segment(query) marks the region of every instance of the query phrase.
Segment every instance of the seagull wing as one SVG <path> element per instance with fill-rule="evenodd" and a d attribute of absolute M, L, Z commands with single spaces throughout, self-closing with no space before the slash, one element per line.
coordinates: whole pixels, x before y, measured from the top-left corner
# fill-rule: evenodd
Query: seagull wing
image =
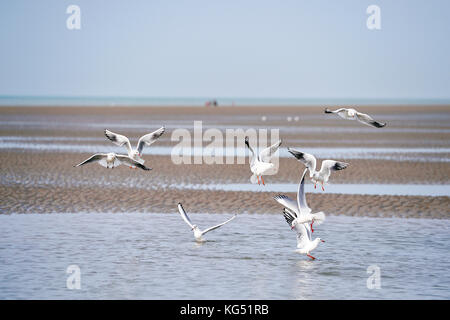
<path fill-rule="evenodd" d="M 191 229 L 194 228 L 194 227 L 190 219 L 184 209 L 181 203 L 178 203 L 178 209 L 180 214 L 183 219 L 191 228 Z"/>
<path fill-rule="evenodd" d="M 202 235 L 206 234 L 208 232 L 218 228 L 224 225 L 233 220 L 236 216 L 236 213 L 233 217 L 222 223 L 215 226 L 211 227 L 207 229 L 202 232 Z"/>
<path fill-rule="evenodd" d="M 269 147 L 264 149 L 259 153 L 259 157 L 261 161 L 265 162 L 269 162 L 271 159 L 271 158 L 279 148 L 282 142 L 280 139 L 279 141 Z"/>
<path fill-rule="evenodd" d="M 126 148 L 129 155 L 132 151 L 131 146 L 129 139 L 126 136 L 118 134 L 117 134 L 106 129 L 104 131 L 106 137 L 111 141 L 118 146 L 123 146 L 124 144 Z"/>
<path fill-rule="evenodd" d="M 91 156 L 91 157 L 76 165 L 73 167 L 77 167 L 88 163 L 95 162 L 100 162 L 100 161 L 105 159 L 107 156 L 106 154 L 102 154 L 98 153 Z M 105 167 L 106 165 L 106 161 L 104 165 Z"/>
<path fill-rule="evenodd" d="M 374 120 L 373 118 L 366 114 L 358 112 L 356 112 L 356 116 L 358 121 L 367 125 L 372 126 L 377 128 L 381 128 L 385 126 L 386 124 L 387 123 L 382 123 Z"/>
<path fill-rule="evenodd" d="M 280 195 L 275 196 L 274 199 L 279 203 L 286 208 L 288 208 L 295 216 L 296 219 L 298 213 L 299 215 L 300 213 L 299 208 L 296 202 L 292 199 L 285 195 L 280 194 Z"/>
<path fill-rule="evenodd" d="M 127 156 L 123 155 L 116 155 L 116 159 L 120 161 L 121 162 L 117 165 L 120 165 L 120 163 L 124 163 L 130 166 L 134 166 L 144 170 L 147 171 L 152 170 L 152 169 L 147 167 L 131 158 Z"/>
<path fill-rule="evenodd" d="M 331 171 L 337 171 L 342 170 L 348 167 L 348 163 L 332 160 L 326 160 L 322 161 L 321 169 L 319 173 L 321 176 L 329 178 Z"/>
<path fill-rule="evenodd" d="M 304 187 L 305 181 L 305 177 L 308 169 L 305 169 L 298 187 L 297 198 L 297 202 L 300 213 L 301 214 L 303 214 L 310 213 L 311 209 L 309 208 L 307 203 L 306 200 Z"/>
<path fill-rule="evenodd" d="M 296 229 L 297 235 L 297 248 L 304 248 L 311 240 L 311 234 L 310 230 L 308 230 L 309 225 L 307 224 L 296 224 L 295 231 Z"/>
<path fill-rule="evenodd" d="M 247 135 L 245 138 L 245 143 L 247 147 L 248 147 L 252 154 L 252 156 L 250 160 L 250 166 L 252 167 L 255 161 L 255 153 L 251 146 L 250 146 L 249 142 L 249 138 Z"/>
<path fill-rule="evenodd" d="M 147 145 L 148 146 L 155 142 L 165 131 L 165 127 L 164 126 L 151 133 L 145 135 L 140 138 L 138 142 L 137 149 L 140 155 L 141 154 L 144 147 L 144 145 Z"/>
<path fill-rule="evenodd" d="M 290 227 L 292 226 L 292 222 L 296 219 L 296 217 L 295 213 L 294 213 L 288 209 L 284 208 L 283 211 L 283 215 L 287 223 Z"/>
<path fill-rule="evenodd" d="M 317 161 L 315 157 L 313 155 L 306 153 L 290 148 L 288 148 L 288 150 L 295 158 L 301 162 L 309 169 L 311 173 L 315 171 L 316 169 L 316 165 Z"/>

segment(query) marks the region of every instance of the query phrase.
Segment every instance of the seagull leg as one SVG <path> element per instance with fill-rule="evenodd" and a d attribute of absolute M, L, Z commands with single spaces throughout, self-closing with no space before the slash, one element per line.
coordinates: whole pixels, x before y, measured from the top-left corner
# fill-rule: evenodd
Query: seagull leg
<path fill-rule="evenodd" d="M 315 181 L 314 185 L 314 189 L 316 189 L 316 185 L 317 183 Z"/>
<path fill-rule="evenodd" d="M 317 259 L 316 258 L 308 254 L 306 255 L 313 260 Z"/>
<path fill-rule="evenodd" d="M 258 181 L 258 185 L 260 185 L 259 175 L 258 177 L 257 175 Z"/>
<path fill-rule="evenodd" d="M 311 231 L 313 234 L 314 230 L 313 227 L 314 219 L 313 219 L 310 226 L 311 227 Z"/>
<path fill-rule="evenodd" d="M 261 178 L 263 185 L 265 185 L 264 178 L 263 180 L 263 176 L 261 176 Z"/>
<path fill-rule="evenodd" d="M 322 191 L 326 191 L 324 189 L 324 185 L 322 181 Z"/>

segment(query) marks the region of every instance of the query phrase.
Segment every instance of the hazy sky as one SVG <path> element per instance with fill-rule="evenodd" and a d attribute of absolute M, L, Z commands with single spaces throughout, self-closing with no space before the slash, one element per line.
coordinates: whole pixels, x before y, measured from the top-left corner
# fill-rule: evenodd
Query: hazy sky
<path fill-rule="evenodd" d="M 224 0 L 148 1 L 77 0 L 27 1 L 0 1 L 0 95 L 138 96 L 155 97 L 196 97 L 200 96 L 235 97 L 314 98 L 450 99 L 450 1 L 373 0 L 305 1 Z M 81 8 L 81 30 L 68 30 L 66 8 L 73 3 Z M 381 8 L 381 30 L 368 30 L 366 8 L 374 3 Z"/>

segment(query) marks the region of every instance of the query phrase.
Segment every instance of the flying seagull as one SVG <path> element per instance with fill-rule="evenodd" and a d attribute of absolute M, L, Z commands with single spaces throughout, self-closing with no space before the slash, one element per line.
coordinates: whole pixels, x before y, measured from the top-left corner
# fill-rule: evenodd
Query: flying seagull
<path fill-rule="evenodd" d="M 98 163 L 104 167 L 113 169 L 113 168 L 123 164 L 130 166 L 135 166 L 147 171 L 152 169 L 145 166 L 131 158 L 125 155 L 118 155 L 114 153 L 106 153 L 108 154 L 101 153 L 97 153 L 80 163 L 74 166 L 75 167 L 81 166 L 88 163 L 94 162 Z"/>
<path fill-rule="evenodd" d="M 278 195 L 274 197 L 275 200 L 286 208 L 286 209 L 295 219 L 299 223 L 310 223 L 311 232 L 314 232 L 313 225 L 314 222 L 317 222 L 317 224 L 321 224 L 325 219 L 325 214 L 322 212 L 312 213 L 312 211 L 307 204 L 304 190 L 305 178 L 308 169 L 305 169 L 301 178 L 298 188 L 297 197 L 297 202 L 285 195 Z"/>
<path fill-rule="evenodd" d="M 326 242 L 320 238 L 315 238 L 317 239 L 312 240 L 312 234 L 310 228 L 308 224 L 298 222 L 298 220 L 285 208 L 283 212 L 285 219 L 289 226 L 296 231 L 297 235 L 297 247 L 296 252 L 301 254 L 305 254 L 314 261 L 315 257 L 311 256 L 310 253 L 313 250 L 318 246 L 319 242 Z"/>
<path fill-rule="evenodd" d="M 386 126 L 386 123 L 379 122 L 374 120 L 373 118 L 366 114 L 359 112 L 356 110 L 352 108 L 342 108 L 332 111 L 330 109 L 326 108 L 324 112 L 327 113 L 333 113 L 338 115 L 342 118 L 348 120 L 356 120 L 364 124 L 378 128 L 382 128 L 382 127 Z"/>
<path fill-rule="evenodd" d="M 236 217 L 236 213 L 233 217 L 226 221 L 222 223 L 209 228 L 204 230 L 200 230 L 198 226 L 193 224 L 192 222 L 185 211 L 181 203 L 178 203 L 178 209 L 181 216 L 185 222 L 189 225 L 191 229 L 194 233 L 195 241 L 200 242 L 206 241 L 201 237 L 208 232 L 218 228 L 226 224 L 232 220 Z"/>
<path fill-rule="evenodd" d="M 294 157 L 305 165 L 309 171 L 310 177 L 314 184 L 314 188 L 316 188 L 317 183 L 320 182 L 322 186 L 322 190 L 324 191 L 324 186 L 328 181 L 332 171 L 337 171 L 342 170 L 348 167 L 348 163 L 332 160 L 323 160 L 320 171 L 316 171 L 316 166 L 317 160 L 313 155 L 296 150 L 292 148 L 288 148 L 288 150 Z"/>
<path fill-rule="evenodd" d="M 267 174 L 274 169 L 274 164 L 270 162 L 273 155 L 278 149 L 281 144 L 281 140 L 269 147 L 264 149 L 258 154 L 256 154 L 249 144 L 249 138 L 247 135 L 245 138 L 245 143 L 251 152 L 252 156 L 250 162 L 250 169 L 253 174 L 250 178 L 250 180 L 254 185 L 257 181 L 259 185 L 262 182 L 264 186 L 265 184 L 264 180 L 262 175 Z M 261 181 L 260 183 L 259 177 L 261 177 Z"/>
<path fill-rule="evenodd" d="M 115 133 L 106 129 L 104 131 L 106 137 L 118 146 L 125 146 L 128 152 L 128 156 L 141 164 L 143 164 L 145 161 L 141 158 L 144 146 L 146 145 L 148 146 L 154 143 L 165 131 L 165 127 L 162 127 L 157 130 L 151 133 L 145 135 L 140 138 L 137 144 L 136 149 L 132 149 L 129 139 L 126 136 Z"/>

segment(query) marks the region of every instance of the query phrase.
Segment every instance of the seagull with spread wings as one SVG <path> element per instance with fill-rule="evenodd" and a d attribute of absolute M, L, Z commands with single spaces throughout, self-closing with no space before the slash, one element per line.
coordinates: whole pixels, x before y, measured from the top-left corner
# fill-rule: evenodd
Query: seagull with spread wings
<path fill-rule="evenodd" d="M 155 142 L 165 131 L 165 127 L 164 126 L 151 133 L 145 135 L 140 138 L 137 144 L 136 149 L 132 149 L 131 144 L 129 140 L 126 136 L 115 133 L 106 129 L 104 130 L 105 136 L 115 144 L 119 146 L 125 146 L 128 152 L 128 156 L 141 164 L 145 162 L 142 158 L 143 149 L 145 145 L 149 146 Z M 136 167 L 135 165 L 131 167 Z"/>
<path fill-rule="evenodd" d="M 133 159 L 125 155 L 118 155 L 114 153 L 98 153 L 93 155 L 89 158 L 78 164 L 73 167 L 81 166 L 90 163 L 96 162 L 100 164 L 100 165 L 104 167 L 113 169 L 113 168 L 123 164 L 140 168 L 147 171 L 152 169 L 147 167 Z"/>
<path fill-rule="evenodd" d="M 325 219 L 325 214 L 322 212 L 313 213 L 306 201 L 305 193 L 304 189 L 305 177 L 308 169 L 305 169 L 301 178 L 298 188 L 297 197 L 297 202 L 285 195 L 278 195 L 274 197 L 277 202 L 284 206 L 287 211 L 293 216 L 298 223 L 310 223 L 311 232 L 314 232 L 313 225 L 314 222 L 317 222 L 317 224 L 321 224 Z"/>
<path fill-rule="evenodd" d="M 265 184 L 264 180 L 262 175 L 267 174 L 275 168 L 274 164 L 270 162 L 271 159 L 282 143 L 281 140 L 269 147 L 264 149 L 258 154 L 253 150 L 249 143 L 249 137 L 245 137 L 245 143 L 251 152 L 252 156 L 250 162 L 250 169 L 253 174 L 250 178 L 250 180 L 254 185 L 257 181 L 260 185 L 260 181 L 259 177 L 261 177 L 261 180 L 264 186 Z"/>
<path fill-rule="evenodd" d="M 386 127 L 386 123 L 379 122 L 374 120 L 373 118 L 366 114 L 359 112 L 356 110 L 352 108 L 340 108 L 336 110 L 333 111 L 328 108 L 326 108 L 324 112 L 325 113 L 331 113 L 336 114 L 342 118 L 348 120 L 356 120 L 364 124 L 378 128 Z"/>
<path fill-rule="evenodd" d="M 285 208 L 283 211 L 284 216 L 286 221 L 291 228 L 296 231 L 297 235 L 297 247 L 296 252 L 301 254 L 305 254 L 314 261 L 316 258 L 310 255 L 310 252 L 316 248 L 320 242 L 326 242 L 320 238 L 315 238 L 317 239 L 312 240 L 312 235 L 309 224 L 301 223 L 293 215 L 290 211 Z"/>
<path fill-rule="evenodd" d="M 222 223 L 206 229 L 202 231 L 197 225 L 193 224 L 189 217 L 185 211 L 181 203 L 178 203 L 178 209 L 180 214 L 183 219 L 189 226 L 193 232 L 194 234 L 195 239 L 197 242 L 201 242 L 206 241 L 201 237 L 204 235 L 210 231 L 211 231 L 220 227 L 226 224 L 232 220 L 236 217 L 236 213 L 233 217 Z"/>
<path fill-rule="evenodd" d="M 349 164 L 344 162 L 332 160 L 323 160 L 320 171 L 316 171 L 316 165 L 317 161 L 315 157 L 311 154 L 306 153 L 296 150 L 292 148 L 288 148 L 288 150 L 297 160 L 301 162 L 306 166 L 310 173 L 310 177 L 314 184 L 314 188 L 316 188 L 317 183 L 320 182 L 322 186 L 322 190 L 324 191 L 324 186 L 328 181 L 332 171 L 338 171 L 347 168 Z"/>

